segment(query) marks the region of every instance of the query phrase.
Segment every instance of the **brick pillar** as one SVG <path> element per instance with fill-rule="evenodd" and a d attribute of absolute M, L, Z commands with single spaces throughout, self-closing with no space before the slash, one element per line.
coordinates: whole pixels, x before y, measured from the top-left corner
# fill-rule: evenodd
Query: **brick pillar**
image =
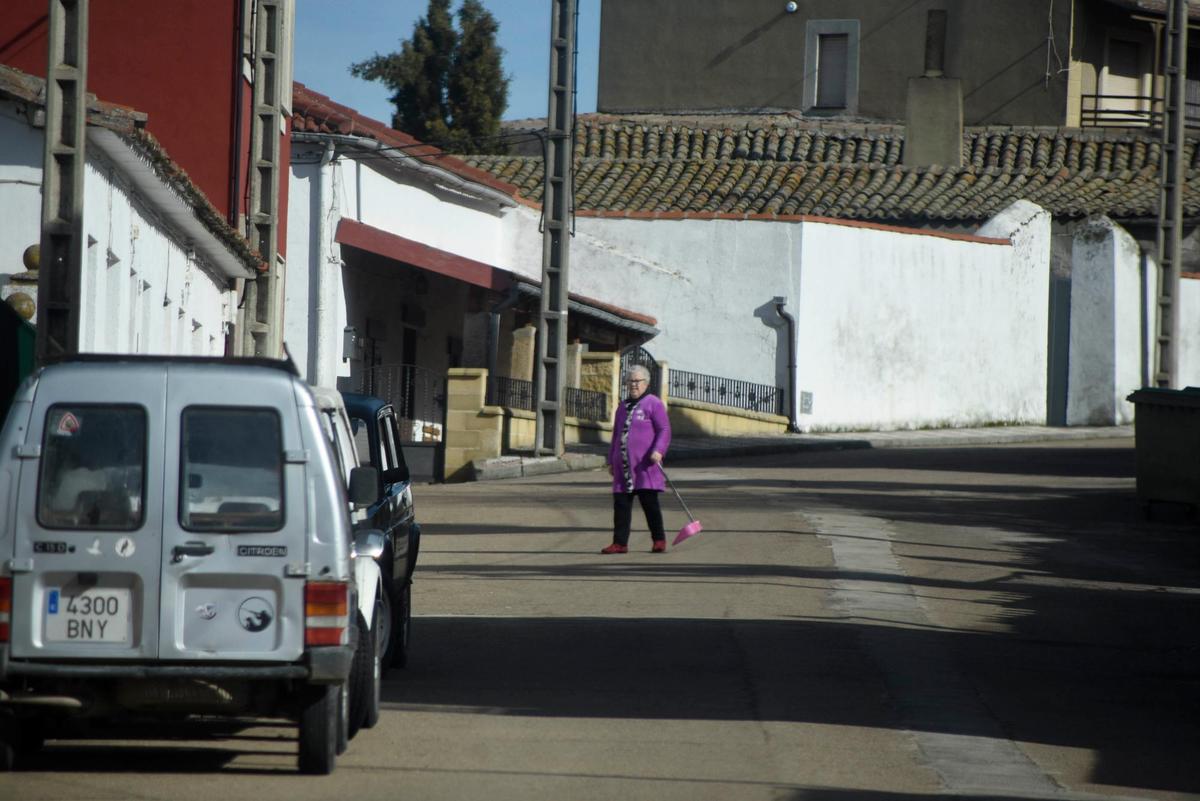
<path fill-rule="evenodd" d="M 608 397 L 608 408 L 610 420 L 615 412 L 620 396 L 620 354 L 615 352 L 586 352 L 581 355 L 581 375 L 580 388 L 587 390 L 605 393 Z"/>
<path fill-rule="evenodd" d="M 581 378 L 582 354 L 586 352 L 587 346 L 577 342 L 568 345 L 566 352 L 566 360 L 565 387 L 581 388 Z"/>
<path fill-rule="evenodd" d="M 501 454 L 503 410 L 496 407 L 484 407 L 488 370 L 479 368 L 451 368 L 447 375 L 447 409 L 446 416 L 444 481 L 460 481 L 470 478 L 471 462 L 477 459 L 494 458 Z"/>

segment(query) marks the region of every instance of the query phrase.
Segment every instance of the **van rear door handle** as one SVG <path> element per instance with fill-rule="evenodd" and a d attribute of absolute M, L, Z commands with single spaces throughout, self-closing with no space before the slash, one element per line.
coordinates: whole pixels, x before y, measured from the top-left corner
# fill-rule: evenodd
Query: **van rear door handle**
<path fill-rule="evenodd" d="M 184 556 L 206 556 L 212 554 L 215 550 L 215 546 L 210 544 L 198 541 L 190 541 L 180 545 L 174 546 L 172 550 L 172 562 L 181 562 Z"/>

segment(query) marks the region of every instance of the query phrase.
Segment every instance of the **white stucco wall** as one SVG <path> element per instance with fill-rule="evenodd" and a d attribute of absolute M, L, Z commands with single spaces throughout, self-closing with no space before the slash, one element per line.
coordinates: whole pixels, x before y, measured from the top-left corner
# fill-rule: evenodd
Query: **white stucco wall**
<path fill-rule="evenodd" d="M 1179 359 L 1180 386 L 1200 386 L 1200 327 L 1195 321 L 1200 320 L 1200 278 L 1183 278 L 1180 284 L 1180 320 L 1185 321 L 1180 327 L 1180 336 L 1181 340 Z"/>
<path fill-rule="evenodd" d="M 661 334 L 646 346 L 657 357 L 680 369 L 767 384 L 787 384 L 786 330 L 770 302 L 783 295 L 798 324 L 798 390 L 812 394 L 813 411 L 800 417 L 802 428 L 816 430 L 1045 422 L 1049 216 L 1033 204 L 1017 204 L 988 226 L 985 236 L 1011 238 L 1009 245 L 834 223 L 727 220 L 654 220 L 579 218 L 572 246 L 571 291 L 657 317 Z M 527 258 L 537 251 L 527 244 Z"/>
<path fill-rule="evenodd" d="M 186 355 L 221 355 L 225 348 L 225 326 L 235 318 L 236 295 L 229 279 L 208 270 L 191 255 L 186 237 L 170 227 L 156 213 L 152 204 L 132 188 L 127 177 L 93 149 L 89 149 L 84 181 L 83 226 L 85 244 L 82 267 L 79 349 L 83 352 L 135 353 Z M 5 142 L 0 161 L 0 274 L 21 271 L 21 252 L 40 237 L 42 131 L 29 127 L 23 118 L 0 113 L 0 141 Z"/>

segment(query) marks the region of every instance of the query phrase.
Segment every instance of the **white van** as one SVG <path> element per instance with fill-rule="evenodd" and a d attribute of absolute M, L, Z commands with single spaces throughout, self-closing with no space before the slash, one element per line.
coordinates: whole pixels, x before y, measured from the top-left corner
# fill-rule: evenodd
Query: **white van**
<path fill-rule="evenodd" d="M 38 747 L 62 716 L 98 719 L 188 714 L 289 717 L 299 722 L 298 765 L 303 772 L 329 773 L 346 735 L 345 690 L 358 640 L 357 615 L 370 619 L 376 599 L 356 591 L 350 505 L 373 503 L 378 479 L 371 467 L 341 475 L 311 392 L 288 363 L 275 361 L 82 355 L 37 371 L 20 387 L 0 435 L 0 767 L 11 767 L 15 752 Z M 364 531 L 362 549 L 369 552 L 374 545 Z"/>

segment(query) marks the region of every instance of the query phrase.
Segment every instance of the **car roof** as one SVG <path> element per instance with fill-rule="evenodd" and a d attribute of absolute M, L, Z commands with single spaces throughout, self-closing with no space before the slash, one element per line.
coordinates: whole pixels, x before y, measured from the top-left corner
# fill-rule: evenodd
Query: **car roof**
<path fill-rule="evenodd" d="M 364 417 L 373 417 L 382 409 L 392 404 L 377 397 L 360 393 L 348 392 L 342 392 L 341 395 L 348 413 L 355 416 Z"/>

